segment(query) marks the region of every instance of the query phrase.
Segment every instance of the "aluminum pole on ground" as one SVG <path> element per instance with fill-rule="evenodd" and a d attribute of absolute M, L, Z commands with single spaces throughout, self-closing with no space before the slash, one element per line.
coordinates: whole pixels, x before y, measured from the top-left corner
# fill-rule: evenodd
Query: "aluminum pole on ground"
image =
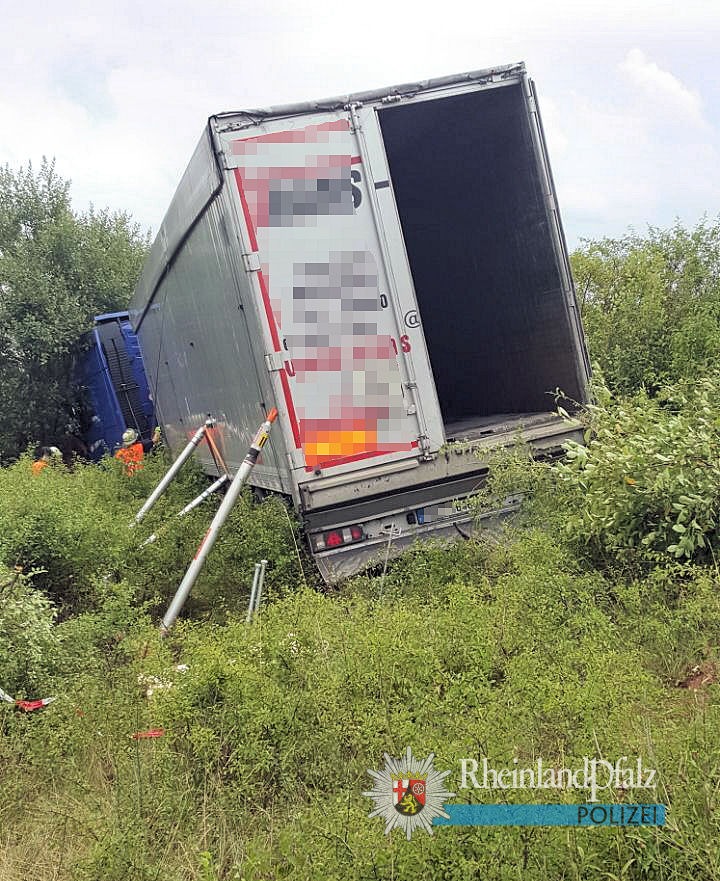
<path fill-rule="evenodd" d="M 251 622 L 254 610 L 255 599 L 260 575 L 261 567 L 261 563 L 256 563 L 255 566 L 250 596 L 246 620 L 246 624 Z"/>
<path fill-rule="evenodd" d="M 266 569 L 268 561 L 263 559 L 260 564 L 261 568 L 255 597 L 254 614 L 259 613 L 260 604 L 264 582 Z"/>
<path fill-rule="evenodd" d="M 246 456 L 231 483 L 179 587 L 160 625 L 161 633 L 167 633 L 175 622 L 199 574 L 206 559 L 216 540 L 220 530 L 237 500 L 243 485 L 253 468 L 263 447 L 267 441 L 272 424 L 278 416 L 277 411 L 274 407 L 267 416 L 254 438 Z"/>

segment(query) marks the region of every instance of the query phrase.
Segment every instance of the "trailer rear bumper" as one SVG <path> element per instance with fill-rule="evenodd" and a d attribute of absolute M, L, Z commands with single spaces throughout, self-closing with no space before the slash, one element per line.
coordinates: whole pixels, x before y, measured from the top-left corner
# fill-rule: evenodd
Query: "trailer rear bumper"
<path fill-rule="evenodd" d="M 502 508 L 475 517 L 464 510 L 430 524 L 409 524 L 404 527 L 393 526 L 385 535 L 375 537 L 365 542 L 315 554 L 314 559 L 325 581 L 329 584 L 337 583 L 363 570 L 383 566 L 387 560 L 395 558 L 418 541 L 434 540 L 449 543 L 462 539 L 470 538 L 472 534 L 481 530 L 497 530 L 504 519 L 518 510 L 520 498 L 516 497 Z"/>
<path fill-rule="evenodd" d="M 520 496 L 508 497 L 500 508 L 478 515 L 469 510 L 467 499 L 477 493 L 487 479 L 492 450 L 518 441 L 518 433 L 506 431 L 487 439 L 475 439 L 467 445 L 460 444 L 445 456 L 420 464 L 413 470 L 372 478 L 368 476 L 354 485 L 344 485 L 344 502 L 317 509 L 305 509 L 303 519 L 311 552 L 324 579 L 329 583 L 335 583 L 361 570 L 380 564 L 402 552 L 416 541 L 436 538 L 448 541 L 465 537 L 478 528 L 493 528 L 518 507 Z M 556 417 L 521 433 L 523 439 L 530 444 L 535 457 L 553 461 L 563 455 L 565 442 L 582 440 L 582 430 L 578 422 L 565 422 Z M 337 493 L 340 487 L 323 487 L 324 493 Z"/>

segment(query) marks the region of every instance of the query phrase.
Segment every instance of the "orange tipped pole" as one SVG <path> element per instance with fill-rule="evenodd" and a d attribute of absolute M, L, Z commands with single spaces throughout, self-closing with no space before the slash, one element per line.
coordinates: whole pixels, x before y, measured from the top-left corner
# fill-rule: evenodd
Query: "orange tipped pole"
<path fill-rule="evenodd" d="M 176 620 L 226 519 L 237 500 L 241 489 L 255 464 L 269 436 L 270 429 L 278 414 L 277 409 L 273 407 L 258 430 L 238 471 L 234 477 L 215 515 L 192 560 L 160 625 L 160 631 L 164 634 L 168 632 Z"/>

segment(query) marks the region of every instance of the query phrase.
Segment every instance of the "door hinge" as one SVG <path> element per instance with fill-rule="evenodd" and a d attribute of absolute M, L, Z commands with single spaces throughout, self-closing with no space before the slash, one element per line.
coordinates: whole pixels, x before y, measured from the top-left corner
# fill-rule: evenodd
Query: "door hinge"
<path fill-rule="evenodd" d="M 274 372 L 281 371 L 284 367 L 283 352 L 272 352 L 265 354 L 266 365 L 269 372 Z"/>
<path fill-rule="evenodd" d="M 423 454 L 423 458 L 431 457 L 430 452 L 431 446 L 429 437 L 426 435 L 419 435 L 417 439 L 420 452 Z"/>
<path fill-rule="evenodd" d="M 243 260 L 246 271 L 250 272 L 255 271 L 259 271 L 261 268 L 260 256 L 258 252 L 252 252 L 248 254 L 243 254 Z"/>
<path fill-rule="evenodd" d="M 291 468 L 304 468 L 306 464 L 303 449 L 295 449 L 288 452 L 287 456 Z"/>

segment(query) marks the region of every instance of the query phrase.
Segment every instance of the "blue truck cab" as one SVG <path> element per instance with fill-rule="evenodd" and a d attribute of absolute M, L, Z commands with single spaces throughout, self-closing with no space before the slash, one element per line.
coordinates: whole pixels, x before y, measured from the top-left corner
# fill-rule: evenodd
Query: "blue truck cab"
<path fill-rule="evenodd" d="M 85 411 L 84 439 L 91 459 L 98 460 L 104 455 L 111 454 L 122 444 L 122 435 L 126 428 L 135 428 L 146 451 L 151 445 L 152 435 L 156 422 L 138 339 L 131 326 L 127 312 L 116 312 L 96 316 L 94 327 L 88 334 L 87 347 L 76 365 L 76 381 L 81 388 Z"/>

